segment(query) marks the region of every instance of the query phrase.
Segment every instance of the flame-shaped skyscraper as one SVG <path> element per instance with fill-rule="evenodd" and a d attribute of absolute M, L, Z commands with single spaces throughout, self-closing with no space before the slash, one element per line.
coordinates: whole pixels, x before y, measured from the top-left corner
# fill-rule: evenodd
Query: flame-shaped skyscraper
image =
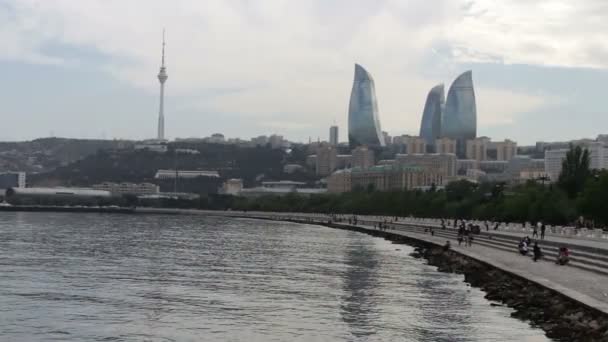
<path fill-rule="evenodd" d="M 371 147 L 381 147 L 385 146 L 385 141 L 382 133 L 378 116 L 378 107 L 376 98 L 374 81 L 370 73 L 358 64 L 355 64 L 355 73 L 349 106 L 348 119 L 348 125 L 349 143 L 351 148 L 363 145 Z"/>
<path fill-rule="evenodd" d="M 166 70 L 165 63 L 165 33 L 163 29 L 162 55 L 162 60 L 160 70 L 157 77 L 160 82 L 160 99 L 159 110 L 158 125 L 158 129 L 157 140 L 165 140 L 164 129 L 164 85 L 168 77 Z"/>

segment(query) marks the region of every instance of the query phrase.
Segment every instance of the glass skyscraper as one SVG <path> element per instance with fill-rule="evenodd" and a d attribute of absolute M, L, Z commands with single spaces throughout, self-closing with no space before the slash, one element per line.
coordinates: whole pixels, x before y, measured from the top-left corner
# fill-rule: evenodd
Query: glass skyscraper
<path fill-rule="evenodd" d="M 442 115 L 445 103 L 445 98 L 444 85 L 440 84 L 432 88 L 428 93 L 423 113 L 419 135 L 425 140 L 427 145 L 433 149 L 436 139 L 440 137 Z"/>
<path fill-rule="evenodd" d="M 355 63 L 355 73 L 353 85 L 351 93 L 349 108 L 348 127 L 349 143 L 352 148 L 363 145 L 374 147 L 385 146 L 378 116 L 378 109 L 374 81 L 371 75 L 364 68 Z"/>
<path fill-rule="evenodd" d="M 466 140 L 476 138 L 476 104 L 471 71 L 467 71 L 456 78 L 449 89 L 446 102 L 441 121 L 441 125 L 440 136 L 451 138 L 456 140 L 456 153 L 459 158 L 464 158 L 466 150 Z"/>

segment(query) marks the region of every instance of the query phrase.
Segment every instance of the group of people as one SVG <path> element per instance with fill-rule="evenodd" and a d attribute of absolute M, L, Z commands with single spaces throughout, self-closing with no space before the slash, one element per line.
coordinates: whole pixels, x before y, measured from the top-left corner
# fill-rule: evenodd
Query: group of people
<path fill-rule="evenodd" d="M 466 222 L 465 221 L 461 221 L 459 226 L 458 228 L 457 239 L 459 247 L 464 241 L 465 248 L 466 247 L 471 247 L 474 239 L 473 235 L 474 231 L 474 226 L 471 224 L 466 224 Z"/>
<path fill-rule="evenodd" d="M 557 259 L 556 258 L 556 263 L 560 265 L 564 265 L 569 262 L 569 258 L 570 252 L 568 248 L 564 246 L 559 248 Z M 527 236 L 521 240 L 518 245 L 518 249 L 521 255 L 527 256 L 532 242 L 531 238 Z M 543 254 L 541 249 L 538 243 L 538 241 L 534 241 L 534 244 L 532 248 L 533 256 L 533 261 L 537 261 L 542 258 Z"/>
<path fill-rule="evenodd" d="M 531 241 L 530 237 L 527 236 L 519 242 L 518 247 L 520 254 L 525 256 L 528 254 Z M 539 245 L 538 246 L 538 241 L 535 241 L 532 249 L 533 251 L 533 259 L 535 262 L 542 258 L 542 251 Z"/>

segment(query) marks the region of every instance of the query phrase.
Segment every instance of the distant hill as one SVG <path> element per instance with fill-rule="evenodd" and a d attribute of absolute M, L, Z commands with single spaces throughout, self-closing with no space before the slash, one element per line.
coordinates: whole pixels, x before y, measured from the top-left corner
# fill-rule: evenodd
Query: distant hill
<path fill-rule="evenodd" d="M 100 150 L 127 148 L 133 145 L 133 141 L 115 140 L 99 140 L 56 138 L 43 138 L 30 141 L 16 142 L 0 142 L 0 170 L 25 171 L 29 173 L 34 172 L 48 172 L 60 166 L 68 164 L 95 153 Z"/>
<path fill-rule="evenodd" d="M 251 147 L 223 144 L 178 142 L 169 144 L 169 151 L 165 153 L 159 153 L 143 150 L 124 149 L 120 150 L 99 150 L 95 153 L 67 165 L 58 167 L 52 171 L 30 176 L 29 181 L 30 185 L 49 185 L 88 186 L 105 181 L 118 182 L 148 182 L 159 183 L 153 178 L 158 169 L 172 169 L 176 167 L 181 170 L 210 170 L 219 172 L 222 180 L 230 178 L 242 178 L 246 186 L 252 186 L 262 180 L 278 180 L 282 179 L 304 181 L 316 181 L 316 176 L 305 172 L 288 175 L 283 172 L 283 165 L 294 160 L 289 153 L 280 149 L 272 149 L 268 147 Z M 190 154 L 174 153 L 175 149 L 185 149 L 196 150 L 200 154 Z M 199 188 L 208 188 L 206 185 Z"/>

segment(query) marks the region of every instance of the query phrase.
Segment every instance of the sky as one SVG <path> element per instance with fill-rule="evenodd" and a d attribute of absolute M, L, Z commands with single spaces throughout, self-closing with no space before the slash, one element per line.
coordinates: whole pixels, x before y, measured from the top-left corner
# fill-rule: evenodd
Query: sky
<path fill-rule="evenodd" d="M 340 127 L 340 140 L 347 140 L 347 114 L 355 62 L 362 65 L 374 76 L 382 129 L 393 135 L 418 133 L 426 94 L 435 84 L 444 83 L 447 88 L 460 73 L 472 69 L 477 101 L 478 133 L 499 141 L 508 137 L 523 145 L 541 141 L 568 140 L 608 133 L 608 117 L 604 98 L 608 75 L 608 2 L 604 0 L 301 0 L 0 0 L 0 68 L 3 72 L 0 141 L 49 137 L 149 139 L 156 135 L 159 87 L 156 76 L 160 67 L 162 30 L 166 29 L 166 58 L 168 77 L 165 93 L 165 124 L 167 137 L 203 137 L 219 132 L 229 137 L 247 138 L 277 133 L 293 141 L 328 140 L 329 126 L 335 123 Z"/>

